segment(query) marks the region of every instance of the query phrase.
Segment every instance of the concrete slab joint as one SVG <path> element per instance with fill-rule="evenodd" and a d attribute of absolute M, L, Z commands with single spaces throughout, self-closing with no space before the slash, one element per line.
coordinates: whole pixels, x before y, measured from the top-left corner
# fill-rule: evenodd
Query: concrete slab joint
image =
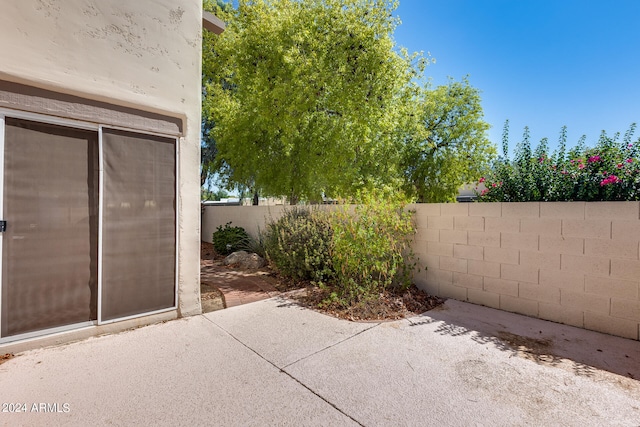
<path fill-rule="evenodd" d="M 449 299 L 444 307 L 413 318 L 375 324 L 348 322 L 305 309 L 286 299 L 276 298 L 54 348 L 29 351 L 0 365 L 0 400 L 4 402 L 59 402 L 70 410 L 53 413 L 2 413 L 4 425 L 93 425 L 97 419 L 118 425 L 301 425 L 309 426 L 442 425 L 474 425 L 478 423 L 497 425 L 633 425 L 640 417 L 640 386 L 634 377 L 640 378 L 640 343 L 634 341 Z M 171 393 L 166 393 L 166 384 L 171 384 Z"/>

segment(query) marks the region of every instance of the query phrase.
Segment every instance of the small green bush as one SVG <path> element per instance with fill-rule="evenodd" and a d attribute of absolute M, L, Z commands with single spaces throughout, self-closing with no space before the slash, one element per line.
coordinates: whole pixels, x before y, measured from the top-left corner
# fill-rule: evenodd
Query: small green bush
<path fill-rule="evenodd" d="M 240 246 L 244 241 L 248 241 L 249 236 L 242 227 L 232 227 L 230 221 L 224 226 L 218 226 L 212 237 L 213 245 L 217 253 L 224 255 L 232 253 L 233 251 L 240 250 Z"/>
<path fill-rule="evenodd" d="M 346 306 L 377 297 L 386 289 L 404 290 L 411 285 L 411 274 L 416 265 L 415 258 L 410 245 L 415 231 L 415 226 L 412 220 L 413 213 L 405 210 L 405 200 L 397 195 L 374 192 L 360 196 L 361 203 L 356 206 L 354 213 L 344 208 L 334 211 L 332 216 L 333 236 L 334 243 L 332 257 L 336 278 L 334 283 L 332 299 Z"/>
<path fill-rule="evenodd" d="M 268 223 L 263 239 L 266 256 L 272 266 L 282 274 L 293 279 L 306 280 L 322 283 L 328 280 L 332 275 L 331 259 L 332 241 L 332 231 L 331 226 L 325 213 L 317 211 L 295 207 L 286 211 L 280 219 Z"/>

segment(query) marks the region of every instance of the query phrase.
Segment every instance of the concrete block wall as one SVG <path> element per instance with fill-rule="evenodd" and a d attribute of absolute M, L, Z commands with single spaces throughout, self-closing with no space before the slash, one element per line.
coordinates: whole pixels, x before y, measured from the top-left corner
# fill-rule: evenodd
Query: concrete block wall
<path fill-rule="evenodd" d="M 414 210 L 417 229 L 413 248 L 423 267 L 415 276 L 416 285 L 432 294 L 638 340 L 640 325 L 640 202 L 543 202 L 539 203 L 485 203 L 417 204 L 407 207 Z M 201 239 L 209 241 L 217 226 L 232 221 L 233 225 L 242 226 L 251 234 L 256 234 L 268 218 L 278 218 L 284 207 L 223 206 L 204 208 Z"/>
<path fill-rule="evenodd" d="M 484 203 L 411 205 L 416 212 L 417 233 L 415 237 L 414 250 L 427 270 L 415 275 L 417 285 L 433 294 L 638 340 L 640 327 L 640 202 L 543 202 L 539 203 Z"/>

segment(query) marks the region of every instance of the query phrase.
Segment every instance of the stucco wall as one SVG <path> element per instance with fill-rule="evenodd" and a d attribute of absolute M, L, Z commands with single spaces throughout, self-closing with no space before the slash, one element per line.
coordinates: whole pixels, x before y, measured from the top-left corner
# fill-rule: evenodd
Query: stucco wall
<path fill-rule="evenodd" d="M 179 310 L 182 315 L 200 313 L 199 286 L 199 205 L 200 109 L 202 0 L 109 1 L 91 0 L 21 0 L 4 2 L 0 16 L 0 49 L 2 53 L 0 64 L 0 79 L 114 104 L 180 118 L 183 122 L 179 148 L 179 196 L 178 200 L 179 234 Z"/>
<path fill-rule="evenodd" d="M 417 230 L 413 247 L 421 262 L 428 269 L 415 275 L 417 285 L 433 294 L 638 340 L 640 321 L 640 202 L 558 202 L 554 203 L 471 203 L 414 205 Z M 203 215 L 203 240 L 211 241 L 211 234 L 218 225 L 230 221 L 252 232 L 263 225 L 267 209 L 256 207 L 207 207 Z"/>
<path fill-rule="evenodd" d="M 203 208 L 202 215 L 202 224 L 201 241 L 212 242 L 212 235 L 221 224 L 223 226 L 229 222 L 232 222 L 232 226 L 238 226 L 243 228 L 252 236 L 257 237 L 259 230 L 264 230 L 265 223 L 271 219 L 278 219 L 286 207 L 279 205 L 277 206 L 207 206 Z"/>

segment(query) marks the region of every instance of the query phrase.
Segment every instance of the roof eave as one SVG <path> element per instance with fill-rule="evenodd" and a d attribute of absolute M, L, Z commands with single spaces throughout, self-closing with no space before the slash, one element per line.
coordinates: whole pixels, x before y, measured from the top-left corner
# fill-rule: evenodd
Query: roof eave
<path fill-rule="evenodd" d="M 220 34 L 225 30 L 226 24 L 221 20 L 217 17 L 211 13 L 207 11 L 203 11 L 203 28 L 215 34 Z"/>

